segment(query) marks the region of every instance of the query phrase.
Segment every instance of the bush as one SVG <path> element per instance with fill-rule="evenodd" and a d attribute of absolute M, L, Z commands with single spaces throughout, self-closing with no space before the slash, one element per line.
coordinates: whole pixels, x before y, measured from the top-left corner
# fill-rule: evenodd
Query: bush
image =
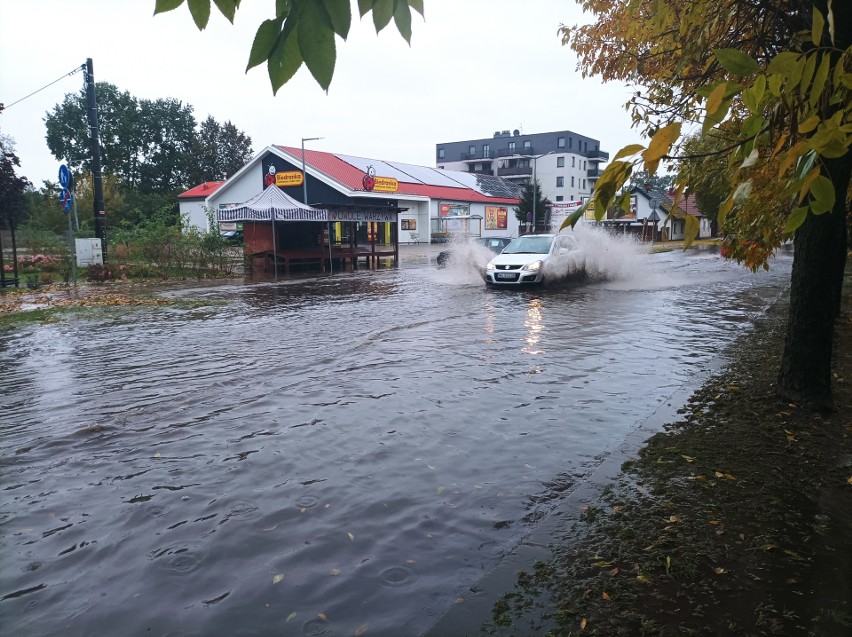
<path fill-rule="evenodd" d="M 93 264 L 86 267 L 86 280 L 95 283 L 103 283 L 108 281 L 112 281 L 116 279 L 115 270 L 110 265 L 100 264 Z"/>

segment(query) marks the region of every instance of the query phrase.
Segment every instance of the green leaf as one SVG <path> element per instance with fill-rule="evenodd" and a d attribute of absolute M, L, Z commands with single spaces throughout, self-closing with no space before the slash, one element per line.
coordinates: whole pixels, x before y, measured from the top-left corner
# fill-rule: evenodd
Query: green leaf
<path fill-rule="evenodd" d="M 299 49 L 306 65 L 315 79 L 323 89 L 327 91 L 333 75 L 336 59 L 336 47 L 330 18 L 324 6 L 318 2 L 308 2 L 302 9 L 299 19 L 300 24 L 297 35 Z"/>
<path fill-rule="evenodd" d="M 588 199 L 581 207 L 574 212 L 568 215 L 559 228 L 560 231 L 568 227 L 574 228 L 576 224 L 584 215 L 592 199 Z"/>
<path fill-rule="evenodd" d="M 789 51 L 784 51 L 777 54 L 769 63 L 767 67 L 767 75 L 778 74 L 788 78 L 794 67 L 799 63 L 802 54 Z"/>
<path fill-rule="evenodd" d="M 714 50 L 715 56 L 723 68 L 732 73 L 741 77 L 749 75 L 758 71 L 760 67 L 757 61 L 736 49 L 728 48 Z"/>
<path fill-rule="evenodd" d="M 807 118 L 802 122 L 798 125 L 798 132 L 801 134 L 805 134 L 815 130 L 817 126 L 821 121 L 820 117 L 814 114 Z"/>
<path fill-rule="evenodd" d="M 808 206 L 795 208 L 785 221 L 784 232 L 788 234 L 794 233 L 798 227 L 800 227 L 806 218 L 809 210 Z"/>
<path fill-rule="evenodd" d="M 246 71 L 256 66 L 269 59 L 270 55 L 278 40 L 283 22 L 283 18 L 273 19 L 263 21 L 256 33 L 252 47 Z"/>
<path fill-rule="evenodd" d="M 419 13 L 421 17 L 425 17 L 423 0 L 408 0 L 408 4 Z"/>
<path fill-rule="evenodd" d="M 815 106 L 824 90 L 830 67 L 830 55 L 822 54 L 822 60 L 816 73 L 814 76 L 813 84 L 810 95 L 809 103 L 812 108 Z"/>
<path fill-rule="evenodd" d="M 359 14 L 362 19 L 368 12 L 372 10 L 373 4 L 373 0 L 358 0 Z"/>
<path fill-rule="evenodd" d="M 681 123 L 677 122 L 668 125 L 658 130 L 653 136 L 646 151 L 642 152 L 642 157 L 648 162 L 660 159 L 668 153 L 673 143 L 680 136 L 681 128 Z"/>
<path fill-rule="evenodd" d="M 829 178 L 819 174 L 813 182 L 810 189 L 810 193 L 813 200 L 810 207 L 814 214 L 819 214 L 833 210 L 835 202 L 835 192 L 834 187 Z"/>
<path fill-rule="evenodd" d="M 691 215 L 686 215 L 685 220 L 685 240 L 683 249 L 686 250 L 693 242 L 698 235 L 700 229 L 700 225 L 698 219 Z"/>
<path fill-rule="evenodd" d="M 731 106 L 731 100 L 725 100 L 713 114 L 707 114 L 702 125 L 702 133 L 705 133 L 721 122 L 726 118 Z"/>
<path fill-rule="evenodd" d="M 210 0 L 188 0 L 189 9 L 195 23 L 199 30 L 204 30 L 208 23 L 211 11 Z"/>
<path fill-rule="evenodd" d="M 812 29 L 811 40 L 814 46 L 819 46 L 824 28 L 825 22 L 824 18 L 821 12 L 814 5 L 813 10 Z"/>
<path fill-rule="evenodd" d="M 184 0 L 155 0 L 155 6 L 154 15 L 167 12 L 175 9 L 183 4 Z"/>
<path fill-rule="evenodd" d="M 813 52 L 808 55 L 807 54 L 800 82 L 800 86 L 801 94 L 804 96 L 811 82 L 816 66 L 817 54 Z"/>
<path fill-rule="evenodd" d="M 348 0 L 323 0 L 323 3 L 330 18 L 333 30 L 344 39 L 347 37 L 351 26 L 351 8 Z"/>
<path fill-rule="evenodd" d="M 284 18 L 288 17 L 290 12 L 291 6 L 290 0 L 276 0 L 276 18 Z"/>
<path fill-rule="evenodd" d="M 410 46 L 410 41 L 412 32 L 410 7 L 408 5 L 406 0 L 396 0 L 394 12 L 394 20 L 399 31 L 402 36 Z"/>
<path fill-rule="evenodd" d="M 378 33 L 389 24 L 390 21 L 394 14 L 394 8 L 395 0 L 373 0 L 373 19 L 377 34 Z"/>
<path fill-rule="evenodd" d="M 274 94 L 282 86 L 291 79 L 301 66 L 303 62 L 297 39 L 297 23 L 288 20 L 278 39 L 277 43 L 269 57 L 267 66 Z"/>
<path fill-rule="evenodd" d="M 233 25 L 235 14 L 239 4 L 239 0 L 213 0 L 222 15 Z"/>

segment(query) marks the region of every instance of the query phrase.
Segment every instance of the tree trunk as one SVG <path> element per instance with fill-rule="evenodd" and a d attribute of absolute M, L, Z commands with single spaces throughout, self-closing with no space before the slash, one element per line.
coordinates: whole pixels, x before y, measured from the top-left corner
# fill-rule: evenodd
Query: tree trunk
<path fill-rule="evenodd" d="M 852 164 L 852 154 L 848 153 L 842 158 L 824 161 L 825 172 L 832 182 L 837 196 L 834 208 L 831 212 L 820 215 L 809 214 L 795 234 L 788 326 L 778 383 L 779 394 L 786 399 L 819 410 L 830 410 L 832 405 L 831 382 L 831 369 L 834 320 L 838 316 L 846 256 L 846 217 L 847 213 L 846 196 Z"/>

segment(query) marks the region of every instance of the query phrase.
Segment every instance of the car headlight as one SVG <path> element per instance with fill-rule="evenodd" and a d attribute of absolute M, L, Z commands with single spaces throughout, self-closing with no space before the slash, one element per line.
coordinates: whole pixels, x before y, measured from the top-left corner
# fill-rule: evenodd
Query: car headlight
<path fill-rule="evenodd" d="M 488 262 L 485 269 L 487 270 L 485 271 L 492 271 L 496 269 L 494 263 L 492 262 Z"/>
<path fill-rule="evenodd" d="M 537 260 L 537 261 L 527 264 L 521 268 L 524 270 L 534 272 L 538 271 L 542 268 L 543 264 L 543 260 Z"/>

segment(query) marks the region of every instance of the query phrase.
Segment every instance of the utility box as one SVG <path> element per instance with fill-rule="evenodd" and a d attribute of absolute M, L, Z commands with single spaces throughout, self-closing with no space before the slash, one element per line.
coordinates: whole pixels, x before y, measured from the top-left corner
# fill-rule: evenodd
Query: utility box
<path fill-rule="evenodd" d="M 102 241 L 98 238 L 75 238 L 77 265 L 83 267 L 91 265 L 103 265 Z"/>

